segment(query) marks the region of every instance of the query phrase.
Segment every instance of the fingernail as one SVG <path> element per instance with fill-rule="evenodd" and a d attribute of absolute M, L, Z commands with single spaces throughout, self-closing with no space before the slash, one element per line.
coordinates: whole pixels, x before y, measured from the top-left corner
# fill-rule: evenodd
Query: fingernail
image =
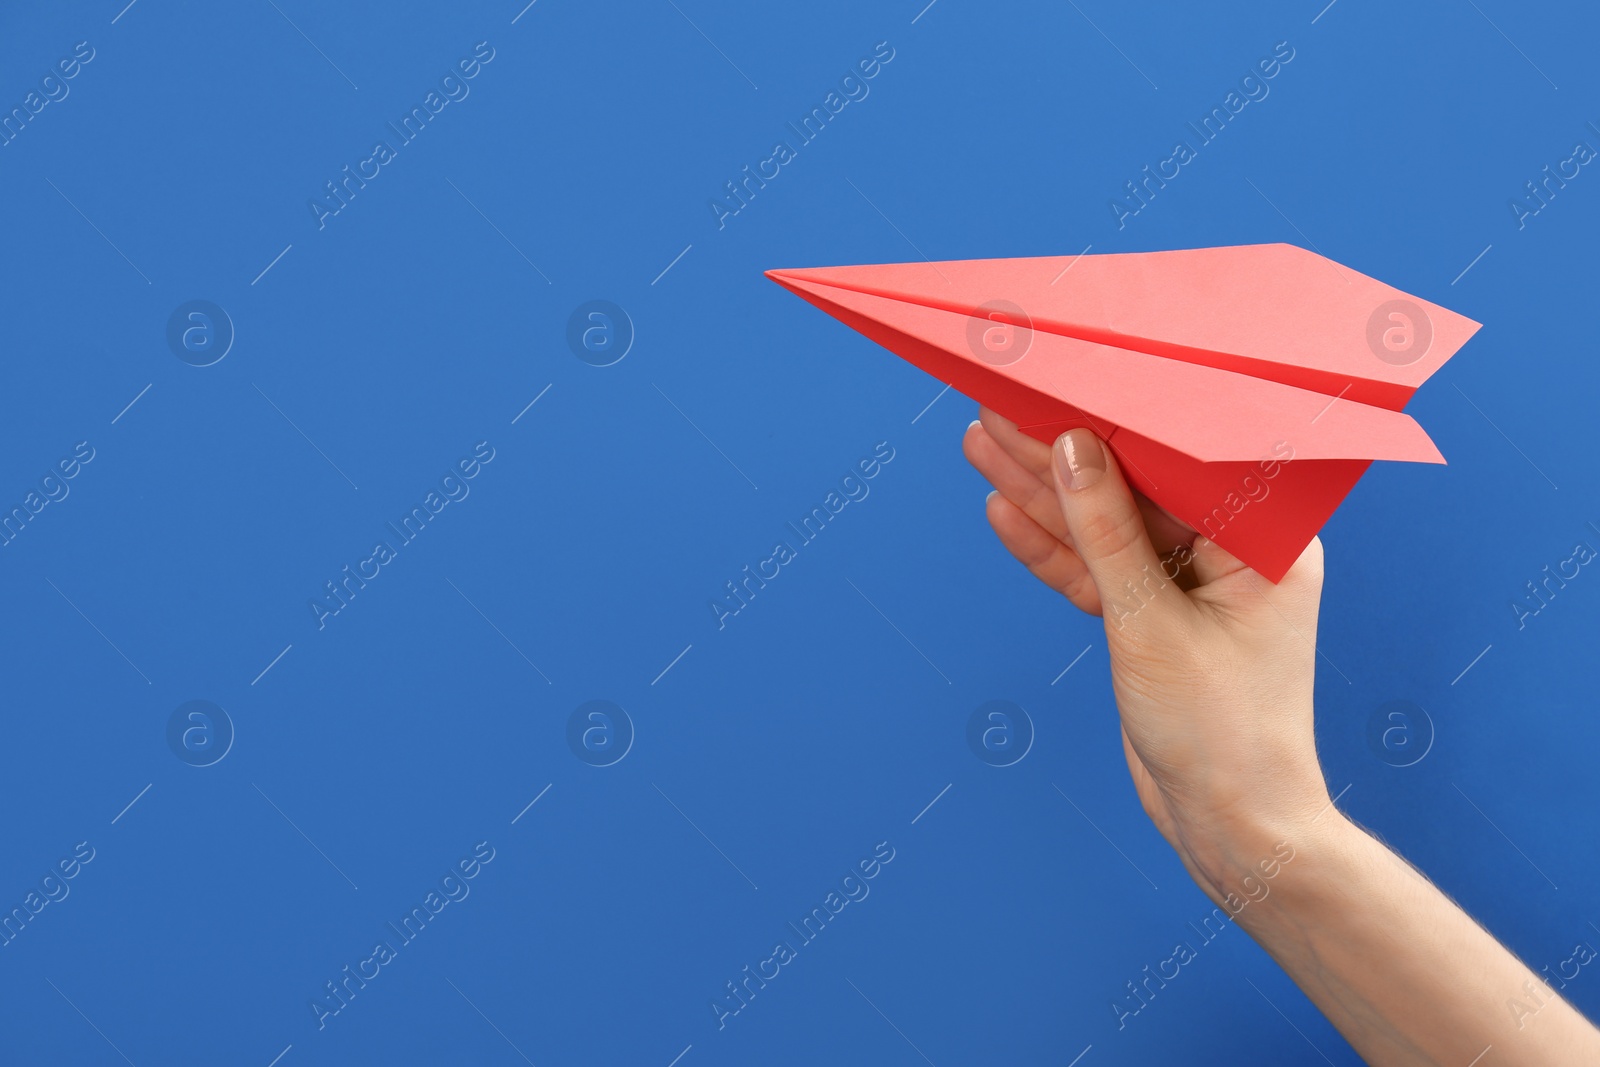
<path fill-rule="evenodd" d="M 1067 472 L 1066 484 L 1069 489 L 1078 490 L 1092 486 L 1107 469 L 1107 464 L 1104 447 L 1098 438 L 1088 429 L 1076 428 L 1062 435 L 1057 440 L 1058 470 Z"/>

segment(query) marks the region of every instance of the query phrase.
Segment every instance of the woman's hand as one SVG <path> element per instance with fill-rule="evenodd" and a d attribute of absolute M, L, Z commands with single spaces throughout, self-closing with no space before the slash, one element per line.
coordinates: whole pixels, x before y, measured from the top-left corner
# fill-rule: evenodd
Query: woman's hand
<path fill-rule="evenodd" d="M 1315 539 L 1277 586 L 1129 490 L 1108 448 L 1088 430 L 1074 429 L 1049 448 L 987 409 L 965 434 L 965 454 L 995 486 L 987 516 L 1006 547 L 1038 577 L 1087 612 L 1103 616 L 1127 762 L 1143 806 L 1203 890 L 1276 959 L 1369 1063 L 1390 1067 L 1477 1063 L 1524 1067 L 1600 1062 L 1600 1033 L 1545 982 L 1397 855 L 1332 809 L 1314 748 L 1312 696 L 1323 551 Z M 1236 900 L 1259 882 L 1257 871 L 1275 880 L 1248 910 Z"/>
<path fill-rule="evenodd" d="M 965 434 L 964 454 L 996 488 L 987 504 L 988 518 L 1002 542 L 1033 574 L 1085 612 L 1103 616 L 1127 762 L 1143 807 L 1207 894 L 1220 902 L 1279 841 L 1296 839 L 1330 803 L 1314 745 L 1312 697 L 1322 565 L 1321 542 L 1314 541 L 1277 586 L 1130 489 L 1109 450 L 1089 429 L 1070 430 L 1052 448 L 1020 432 L 1015 425 L 985 408 Z"/>

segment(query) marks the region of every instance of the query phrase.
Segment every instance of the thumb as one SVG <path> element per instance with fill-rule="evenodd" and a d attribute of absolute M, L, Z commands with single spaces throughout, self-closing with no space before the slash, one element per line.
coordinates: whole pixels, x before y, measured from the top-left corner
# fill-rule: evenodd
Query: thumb
<path fill-rule="evenodd" d="M 1099 594 L 1108 628 L 1114 617 L 1120 627 L 1132 614 L 1152 605 L 1164 613 L 1180 611 L 1187 598 L 1160 561 L 1152 545 L 1140 509 L 1108 447 L 1090 429 L 1075 428 L 1060 436 L 1051 451 L 1052 467 L 1059 503 L 1076 551 L 1088 569 Z"/>

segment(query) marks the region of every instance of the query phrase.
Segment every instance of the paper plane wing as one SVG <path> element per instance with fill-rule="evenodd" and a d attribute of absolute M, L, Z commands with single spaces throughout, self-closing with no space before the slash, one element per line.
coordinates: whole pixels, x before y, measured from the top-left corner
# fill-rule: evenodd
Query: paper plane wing
<path fill-rule="evenodd" d="M 1048 442 L 1073 426 L 1088 426 L 1110 443 L 1131 485 L 1277 582 L 1374 459 L 1444 462 L 1422 428 L 1398 410 L 1414 389 L 1470 336 L 1478 324 L 1291 246 L 1273 245 L 1166 253 L 910 264 L 768 272 L 770 277 L 853 328 Z M 1229 288 L 1253 262 L 1248 252 L 1262 252 L 1253 287 Z M 1164 293 L 1148 260 L 1163 260 L 1176 280 Z M 1300 322 L 1288 339 L 1296 308 Z"/>

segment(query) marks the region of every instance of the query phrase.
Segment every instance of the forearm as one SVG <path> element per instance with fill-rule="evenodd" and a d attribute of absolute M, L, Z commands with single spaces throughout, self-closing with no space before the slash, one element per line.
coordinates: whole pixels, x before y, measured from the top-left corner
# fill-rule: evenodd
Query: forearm
<path fill-rule="evenodd" d="M 1331 809 L 1299 830 L 1247 833 L 1215 863 L 1222 884 L 1239 883 L 1260 855 L 1269 855 L 1276 841 L 1288 840 L 1295 854 L 1270 883 L 1270 893 L 1240 909 L 1236 921 L 1271 954 L 1364 1058 L 1376 1067 L 1435 1064 L 1505 1067 L 1600 1063 L 1600 1033 L 1540 978 L 1397 855 Z"/>
<path fill-rule="evenodd" d="M 1268 582 L 1207 536 L 1182 536 L 1172 520 L 1155 542 L 1114 453 L 1087 428 L 1071 429 L 1050 449 L 987 409 L 963 443 L 969 457 L 997 488 L 985 507 L 997 533 L 1019 562 L 1085 612 L 1103 616 L 1127 763 L 1143 807 L 1204 890 L 1273 956 L 1364 1057 L 1377 1067 L 1438 1063 L 1448 1067 L 1553 1067 L 1600 1063 L 1600 1034 L 1540 979 L 1405 862 L 1343 818 L 1329 801 L 1317 759 L 1313 722 L 1317 615 L 1323 579 L 1322 546 L 1315 538 L 1281 580 Z M 1173 579 L 1167 565 L 1184 546 L 1181 575 Z"/>

